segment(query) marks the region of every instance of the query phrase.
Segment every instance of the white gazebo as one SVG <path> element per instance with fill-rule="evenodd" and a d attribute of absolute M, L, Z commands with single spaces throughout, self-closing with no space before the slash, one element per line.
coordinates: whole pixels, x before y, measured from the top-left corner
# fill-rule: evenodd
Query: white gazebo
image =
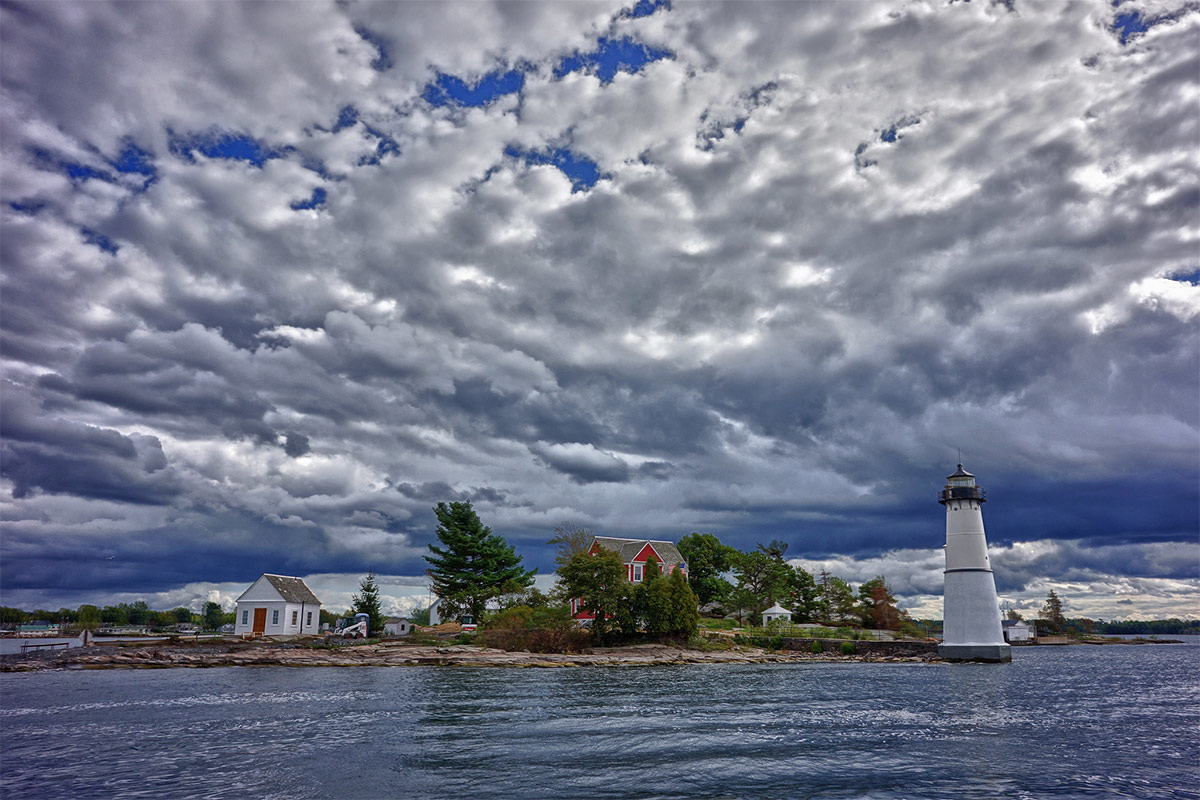
<path fill-rule="evenodd" d="M 772 622 L 778 620 L 782 620 L 786 622 L 791 622 L 791 612 L 777 604 L 762 612 L 763 626 L 766 627 Z"/>

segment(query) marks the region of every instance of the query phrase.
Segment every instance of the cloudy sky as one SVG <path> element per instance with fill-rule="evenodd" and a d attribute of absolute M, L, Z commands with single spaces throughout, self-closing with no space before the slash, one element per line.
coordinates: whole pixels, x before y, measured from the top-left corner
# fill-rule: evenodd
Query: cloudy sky
<path fill-rule="evenodd" d="M 338 611 L 367 569 L 381 576 L 391 609 L 406 608 L 425 594 L 423 553 L 433 537 L 435 503 L 465 498 L 550 581 L 552 528 L 567 522 L 604 534 L 673 538 L 704 530 L 739 548 L 781 538 L 799 563 L 860 581 L 882 572 L 917 614 L 939 616 L 944 518 L 935 494 L 960 458 L 990 492 L 984 515 L 1002 600 L 1032 610 L 1055 587 L 1073 614 L 1112 617 L 1200 616 L 1200 179 L 1200 11 L 1187 2 L 944 2 L 105 3 L 52 1 L 1 4 L 2 338 L 0 603 L 27 607 L 147 599 L 155 608 L 233 598 L 263 571 L 303 576 Z"/>

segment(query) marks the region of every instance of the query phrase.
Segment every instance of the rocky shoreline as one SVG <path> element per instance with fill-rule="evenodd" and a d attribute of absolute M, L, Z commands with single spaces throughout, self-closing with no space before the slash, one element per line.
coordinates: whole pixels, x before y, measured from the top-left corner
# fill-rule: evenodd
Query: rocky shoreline
<path fill-rule="evenodd" d="M 466 644 L 442 645 L 409 644 L 402 641 L 346 646 L 321 647 L 308 642 L 264 641 L 210 641 L 195 642 L 158 642 L 73 648 L 0 657 L 0 672 L 70 669 L 193 668 L 240 666 L 334 667 L 391 666 L 458 666 L 471 667 L 554 668 L 586 666 L 632 666 L 717 663 L 779 663 L 851 661 L 880 662 L 938 662 L 936 654 L 904 655 L 814 653 L 785 650 L 772 651 L 754 647 L 738 647 L 730 649 L 698 650 L 663 644 L 643 644 L 610 648 L 596 648 L 577 654 L 514 652 Z"/>

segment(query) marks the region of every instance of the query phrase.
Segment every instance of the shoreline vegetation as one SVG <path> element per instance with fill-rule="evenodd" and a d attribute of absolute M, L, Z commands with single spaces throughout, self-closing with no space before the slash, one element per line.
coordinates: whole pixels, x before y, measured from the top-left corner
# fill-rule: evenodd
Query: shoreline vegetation
<path fill-rule="evenodd" d="M 907 640 L 883 642 L 808 640 L 771 641 L 771 637 L 752 636 L 740 642 L 701 640 L 686 644 L 644 643 L 610 647 L 591 647 L 580 653 L 547 653 L 509 650 L 458 641 L 369 640 L 364 643 L 342 643 L 315 637 L 288 637 L 247 640 L 226 638 L 125 641 L 0 656 L 0 672 L 59 670 L 154 668 L 195 668 L 244 666 L 329 667 L 394 666 L 433 666 L 543 668 L 741 663 L 855 662 L 940 663 L 936 642 Z M 1081 639 L 1062 644 L 1164 644 L 1180 642 L 1161 639 Z"/>

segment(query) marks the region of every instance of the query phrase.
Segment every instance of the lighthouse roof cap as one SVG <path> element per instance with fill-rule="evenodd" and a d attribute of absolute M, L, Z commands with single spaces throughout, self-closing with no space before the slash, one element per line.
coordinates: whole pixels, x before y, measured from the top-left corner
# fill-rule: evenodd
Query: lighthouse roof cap
<path fill-rule="evenodd" d="M 971 473 L 965 471 L 961 463 L 957 465 L 957 470 L 947 478 L 964 477 L 969 477 L 974 478 L 975 476 Z"/>

